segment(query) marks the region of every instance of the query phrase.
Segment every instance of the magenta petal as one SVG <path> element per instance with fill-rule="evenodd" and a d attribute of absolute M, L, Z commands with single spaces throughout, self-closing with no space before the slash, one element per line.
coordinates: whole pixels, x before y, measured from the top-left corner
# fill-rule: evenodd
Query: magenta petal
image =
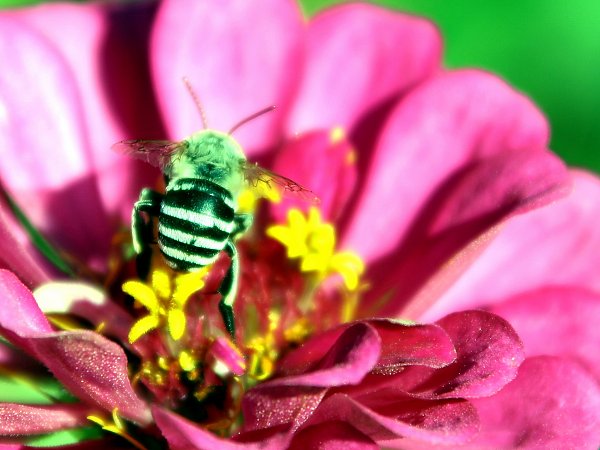
<path fill-rule="evenodd" d="M 29 346 L 37 353 L 38 357 L 62 384 L 80 399 L 88 401 L 110 411 L 116 408 L 121 416 L 142 424 L 147 424 L 150 419 L 150 412 L 144 402 L 137 397 L 133 390 L 128 377 L 127 364 L 127 359 L 122 349 L 115 343 L 91 331 L 74 331 L 72 332 L 58 332 L 48 336 L 33 337 L 29 339 Z"/>
<path fill-rule="evenodd" d="M 381 341 L 375 330 L 369 325 L 365 323 L 357 323 L 344 330 L 324 356 L 302 374 L 278 378 L 262 384 L 257 388 L 262 389 L 273 386 L 316 386 L 323 387 L 336 386 L 359 383 L 362 379 L 375 365 L 379 358 L 381 350 Z M 315 340 L 312 345 L 318 344 L 318 335 Z M 322 344 L 327 345 L 327 337 Z"/>
<path fill-rule="evenodd" d="M 524 358 L 523 346 L 518 336 L 507 321 L 496 315 L 482 311 L 469 311 L 449 315 L 437 322 L 451 336 L 457 351 L 457 359 L 453 364 L 439 370 L 434 377 L 442 379 L 450 375 L 451 379 L 435 390 L 435 396 L 445 398 L 474 398 L 492 395 L 516 377 L 518 369 Z"/>
<path fill-rule="evenodd" d="M 6 188 L 37 226 L 55 241 L 70 251 L 97 263 L 105 254 L 109 241 L 109 226 L 105 219 L 93 176 L 94 169 L 88 145 L 79 96 L 73 75 L 56 48 L 35 31 L 25 26 L 13 14 L 0 15 L 0 60 L 4 61 L 0 76 L 0 148 L 3 152 L 0 159 L 0 175 Z M 73 211 L 78 211 L 78 220 L 73 220 Z M 43 67 L 44 76 L 40 78 L 39 67 Z"/>
<path fill-rule="evenodd" d="M 368 263 L 390 252 L 406 234 L 428 200 L 452 174 L 474 161 L 511 150 L 528 150 L 543 149 L 547 142 L 548 132 L 546 122 L 531 102 L 494 76 L 479 71 L 457 71 L 438 76 L 419 85 L 393 110 L 380 138 L 355 209 L 356 215 L 352 218 L 341 246 L 358 251 Z"/>
<path fill-rule="evenodd" d="M 345 137 L 336 137 L 328 132 L 321 131 L 307 134 L 291 140 L 277 153 L 272 169 L 277 173 L 293 180 L 316 194 L 320 201 L 318 206 L 324 219 L 330 221 L 335 221 L 343 210 L 352 194 L 356 181 L 356 173 L 355 156 L 353 148 Z M 290 207 L 305 209 L 312 204 L 300 195 L 295 201 L 295 197 L 289 196 L 292 198 L 272 207 L 276 219 L 280 221 L 285 220 L 287 211 Z"/>
<path fill-rule="evenodd" d="M 387 315 L 397 315 L 400 310 L 403 317 L 418 318 L 466 269 L 483 249 L 493 235 L 494 228 L 514 215 L 542 206 L 565 195 L 571 186 L 571 179 L 563 163 L 550 152 L 543 150 L 507 151 L 481 160 L 462 170 L 435 195 L 424 208 L 397 255 L 390 256 L 394 262 L 393 269 L 389 269 L 390 261 L 384 260 L 372 268 L 372 276 L 380 280 L 369 294 L 369 301 L 362 304 L 368 305 L 393 287 L 395 295 L 379 313 Z M 401 284 L 396 280 L 407 280 Z"/>
<path fill-rule="evenodd" d="M 347 423 L 335 421 L 324 422 L 304 429 L 294 435 L 294 438 L 290 446 L 290 450 L 303 450 L 308 449 L 331 450 L 337 450 L 343 448 L 349 450 L 376 450 L 380 447 L 371 439 L 357 430 Z"/>
<path fill-rule="evenodd" d="M 91 412 L 89 405 L 71 404 L 35 405 L 26 405 L 7 403 L 0 403 L 0 416 L 2 419 L 0 422 L 0 435 L 6 436 L 40 434 L 67 429 L 89 424 L 87 417 Z"/>
<path fill-rule="evenodd" d="M 211 450 L 215 449 L 226 450 L 251 450 L 255 449 L 274 450 L 282 450 L 287 448 L 290 438 L 286 433 L 276 434 L 268 439 L 257 442 L 245 441 L 243 443 L 217 437 L 216 435 L 194 424 L 173 413 L 155 407 L 152 411 L 155 420 L 158 427 L 168 442 L 170 450 Z"/>
<path fill-rule="evenodd" d="M 382 8 L 365 4 L 354 4 L 333 7 L 319 14 L 309 21 L 307 33 L 307 52 L 302 83 L 287 128 L 290 134 L 310 130 L 341 126 L 347 129 L 368 109 L 393 95 L 401 92 L 431 74 L 439 65 L 441 50 L 441 41 L 438 32 L 432 24 L 420 18 L 404 15 Z"/>
<path fill-rule="evenodd" d="M 259 5 L 242 0 L 187 2 L 169 0 L 161 3 L 154 31 L 152 45 L 153 66 L 160 105 L 172 138 L 181 139 L 201 128 L 201 119 L 192 99 L 181 81 L 183 76 L 187 77 L 201 101 L 211 128 L 227 131 L 242 119 L 270 105 L 277 105 L 277 110 L 254 121 L 234 134 L 246 150 L 256 150 L 275 144 L 280 128 L 296 84 L 301 60 L 301 14 L 292 0 L 263 0 Z"/>
<path fill-rule="evenodd" d="M 521 338 L 527 355 L 539 355 L 546 354 L 575 357 L 585 365 L 600 381 L 600 362 L 597 355 L 600 348 L 600 327 L 596 326 L 600 321 L 600 294 L 575 287 L 548 287 L 531 292 L 525 293 L 493 306 L 491 310 L 509 321 Z"/>
<path fill-rule="evenodd" d="M 365 406 L 344 394 L 334 394 L 323 402 L 308 421 L 306 426 L 321 422 L 336 421 L 348 422 L 352 426 L 382 446 L 385 441 L 392 441 L 402 437 L 424 441 L 430 444 L 443 444 L 447 445 L 464 443 L 470 440 L 478 429 L 478 421 L 475 409 L 469 402 L 452 400 L 442 401 L 434 401 L 414 400 L 406 395 L 404 403 L 398 396 L 394 396 L 385 406 L 381 405 L 376 411 Z"/>
<path fill-rule="evenodd" d="M 449 312 L 500 301 L 515 295 L 549 285 L 570 285 L 600 289 L 600 278 L 597 271 L 600 266 L 600 228 L 596 223 L 600 213 L 600 182 L 596 176 L 576 170 L 573 174 L 574 187 L 570 195 L 548 206 L 511 219 L 492 243 L 463 275 L 439 300 L 422 319 L 429 320 Z"/>
<path fill-rule="evenodd" d="M 570 361 L 553 357 L 534 357 L 526 360 L 520 367 L 518 377 L 494 396 L 473 401 L 477 408 L 482 425 L 481 434 L 474 444 L 476 448 L 568 449 L 596 449 L 599 443 L 600 415 L 600 390 L 596 382 L 576 364 Z"/>

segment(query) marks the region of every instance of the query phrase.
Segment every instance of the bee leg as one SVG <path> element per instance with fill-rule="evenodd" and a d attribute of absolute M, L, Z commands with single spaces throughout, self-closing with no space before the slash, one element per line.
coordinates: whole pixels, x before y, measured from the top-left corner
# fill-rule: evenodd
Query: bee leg
<path fill-rule="evenodd" d="M 139 255 L 136 259 L 137 270 L 141 279 L 145 279 L 148 272 L 149 272 L 152 253 L 150 245 L 154 240 L 153 217 L 157 217 L 160 211 L 160 205 L 164 196 L 150 189 L 146 188 L 141 191 L 139 199 L 134 205 L 132 212 L 131 228 L 133 245 L 135 252 Z M 150 216 L 150 220 L 145 220 L 140 213 L 144 212 Z"/>
<path fill-rule="evenodd" d="M 222 297 L 219 303 L 219 310 L 222 316 L 226 328 L 230 335 L 235 339 L 235 327 L 233 307 L 237 292 L 239 265 L 239 260 L 236 248 L 231 240 L 227 242 L 225 249 L 231 259 L 230 266 L 225 275 L 219 288 Z"/>
<path fill-rule="evenodd" d="M 236 214 L 234 217 L 234 221 L 235 227 L 231 235 L 234 241 L 241 237 L 252 225 L 254 216 L 251 214 Z"/>

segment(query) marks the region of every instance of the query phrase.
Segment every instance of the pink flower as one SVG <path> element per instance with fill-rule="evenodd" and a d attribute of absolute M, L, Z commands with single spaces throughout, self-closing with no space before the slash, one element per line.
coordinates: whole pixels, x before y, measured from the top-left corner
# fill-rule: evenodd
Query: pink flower
<path fill-rule="evenodd" d="M 440 68 L 440 37 L 427 21 L 363 4 L 338 6 L 305 21 L 291 1 L 266 0 L 259 6 L 242 1 L 188 3 L 168 0 L 157 6 L 52 5 L 1 14 L 0 24 L 0 102 L 0 177 L 9 195 L 68 261 L 78 281 L 63 282 L 13 215 L 6 198 L 0 203 L 2 308 L 0 312 L 0 334 L 27 355 L 3 344 L 0 357 L 15 378 L 26 373 L 44 374 L 40 361 L 78 400 L 75 404 L 52 400 L 48 406 L 0 403 L 0 434 L 25 436 L 82 426 L 92 421 L 141 449 L 150 444 L 175 448 L 302 448 L 324 446 L 427 448 L 437 445 L 472 448 L 595 448 L 600 420 L 599 366 L 594 356 L 600 336 L 592 324 L 600 315 L 598 266 L 600 235 L 595 224 L 600 185 L 594 175 L 568 171 L 548 149 L 547 123 L 531 102 L 494 76 L 476 70 L 446 71 Z M 234 342 L 224 333 L 214 293 L 229 261 L 225 257 L 196 279 L 176 276 L 155 261 L 147 284 L 135 278 L 133 264 L 121 255 L 130 242 L 125 227 L 142 186 L 156 186 L 160 173 L 108 150 L 113 143 L 126 138 L 183 138 L 200 128 L 201 121 L 180 80 L 185 75 L 199 94 L 211 128 L 224 130 L 270 103 L 279 108 L 235 132 L 249 157 L 313 190 L 322 199 L 318 210 L 289 198 L 256 215 L 253 231 L 236 243 L 241 259 L 241 281 L 236 307 L 237 334 Z"/>

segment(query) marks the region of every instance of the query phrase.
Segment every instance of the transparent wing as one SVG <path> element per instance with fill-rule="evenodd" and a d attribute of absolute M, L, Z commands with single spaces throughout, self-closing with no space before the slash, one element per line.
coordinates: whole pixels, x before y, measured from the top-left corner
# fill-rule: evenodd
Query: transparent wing
<path fill-rule="evenodd" d="M 186 141 L 176 142 L 165 140 L 124 140 L 113 145 L 112 149 L 118 152 L 144 161 L 163 170 L 169 163 L 176 154 L 184 150 L 187 146 Z"/>
<path fill-rule="evenodd" d="M 313 204 L 317 204 L 321 201 L 313 192 L 307 189 L 290 179 L 270 171 L 254 163 L 244 162 L 242 169 L 247 183 L 259 193 L 265 189 L 271 189 L 276 191 L 284 197 L 293 197 Z"/>

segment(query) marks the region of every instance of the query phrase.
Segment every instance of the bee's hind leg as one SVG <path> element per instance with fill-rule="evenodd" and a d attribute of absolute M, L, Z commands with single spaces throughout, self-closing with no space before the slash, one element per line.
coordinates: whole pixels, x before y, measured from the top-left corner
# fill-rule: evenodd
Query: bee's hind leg
<path fill-rule="evenodd" d="M 226 329 L 231 336 L 235 339 L 235 325 L 233 307 L 234 301 L 236 300 L 239 272 L 239 257 L 235 246 L 231 240 L 227 242 L 225 249 L 231 259 L 231 263 L 221 283 L 219 290 L 222 297 L 219 303 L 219 310 L 222 316 Z"/>
<path fill-rule="evenodd" d="M 136 263 L 138 275 L 141 279 L 146 279 L 150 269 L 152 251 L 150 246 L 154 241 L 154 230 L 153 217 L 158 217 L 163 195 L 150 189 L 146 188 L 141 191 L 138 201 L 134 205 L 132 212 L 131 230 L 132 236 L 132 244 L 137 255 L 136 259 Z M 142 211 L 150 217 L 148 221 L 140 214 Z"/>

